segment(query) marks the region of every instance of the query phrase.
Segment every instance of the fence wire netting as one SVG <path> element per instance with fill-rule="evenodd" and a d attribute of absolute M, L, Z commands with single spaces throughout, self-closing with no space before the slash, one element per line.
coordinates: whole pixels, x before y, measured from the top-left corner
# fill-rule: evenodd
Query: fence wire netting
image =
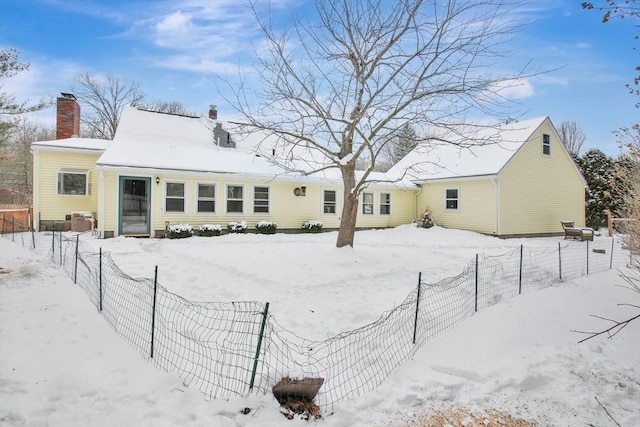
<path fill-rule="evenodd" d="M 97 252 L 75 234 L 46 233 L 6 233 L 6 238 L 47 255 L 84 289 L 89 299 L 106 321 L 124 340 L 161 369 L 178 374 L 186 385 L 198 388 L 208 399 L 246 395 L 252 392 L 267 393 L 284 377 L 308 377 L 325 379 L 314 402 L 324 411 L 329 413 L 335 404 L 374 390 L 399 366 L 411 358 L 425 343 L 454 328 L 477 311 L 518 295 L 547 287 L 559 282 L 606 270 L 634 262 L 633 256 L 617 247 L 613 238 L 586 242 L 561 241 L 556 248 L 520 247 L 501 255 L 478 254 L 457 276 L 430 283 L 420 277 L 417 286 L 400 304 L 371 324 L 322 340 L 307 340 L 282 327 L 268 309 L 268 304 L 256 302 L 196 302 L 180 297 L 158 284 L 156 279 L 130 277 L 117 266 L 108 253 Z"/>

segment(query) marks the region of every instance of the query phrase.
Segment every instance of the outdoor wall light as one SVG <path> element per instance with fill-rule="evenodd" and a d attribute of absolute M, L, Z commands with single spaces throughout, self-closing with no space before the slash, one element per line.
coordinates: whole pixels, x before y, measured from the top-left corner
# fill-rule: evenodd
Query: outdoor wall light
<path fill-rule="evenodd" d="M 161 178 L 157 177 L 155 179 L 156 184 L 159 185 L 160 181 L 160 179 Z"/>

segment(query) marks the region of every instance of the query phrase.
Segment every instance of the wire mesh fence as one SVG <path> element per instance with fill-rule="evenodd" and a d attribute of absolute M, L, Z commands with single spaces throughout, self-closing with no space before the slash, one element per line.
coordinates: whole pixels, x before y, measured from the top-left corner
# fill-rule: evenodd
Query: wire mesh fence
<path fill-rule="evenodd" d="M 372 391 L 388 377 L 393 370 L 408 360 L 428 341 L 454 328 L 477 311 L 523 293 L 531 292 L 565 280 L 607 270 L 626 263 L 627 255 L 615 245 L 614 239 L 598 239 L 593 242 L 560 242 L 556 248 L 519 247 L 498 257 L 480 253 L 458 275 L 431 284 L 419 277 L 415 288 L 403 302 L 371 324 L 319 341 L 305 339 L 282 327 L 268 310 L 268 303 L 250 302 L 196 302 L 180 297 L 158 284 L 157 278 L 132 278 L 118 268 L 109 253 L 97 252 L 76 235 L 58 232 L 42 233 L 13 233 L 4 236 L 18 243 L 47 255 L 84 289 L 89 299 L 117 334 L 161 369 L 179 374 L 185 385 L 196 387 L 209 399 L 252 393 L 268 393 L 284 377 L 323 378 L 324 382 L 316 399 L 317 406 L 329 413 L 334 404 Z"/>

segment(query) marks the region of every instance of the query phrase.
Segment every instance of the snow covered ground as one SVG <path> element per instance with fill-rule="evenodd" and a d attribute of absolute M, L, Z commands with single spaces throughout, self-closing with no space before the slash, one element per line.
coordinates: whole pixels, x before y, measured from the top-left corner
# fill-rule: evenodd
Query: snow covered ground
<path fill-rule="evenodd" d="M 453 406 L 475 411 L 498 409 L 545 426 L 615 425 L 596 398 L 622 426 L 640 425 L 640 321 L 636 321 L 611 340 L 601 337 L 578 344 L 582 336 L 572 330 L 601 330 L 611 324 L 592 315 L 622 320 L 638 310 L 618 303 L 640 304 L 640 296 L 625 288 L 615 268 L 510 299 L 476 313 L 452 331 L 432 340 L 374 391 L 337 405 L 316 424 L 327 426 L 403 426 L 414 416 Z M 513 239 L 505 240 L 437 227 L 427 230 L 404 226 L 395 229 L 357 232 L 355 248 L 335 248 L 336 233 L 285 235 L 241 235 L 173 240 L 115 238 L 101 241 L 84 234 L 81 240 L 110 253 L 120 268 L 133 277 L 151 277 L 157 264 L 159 282 L 171 291 L 196 301 L 269 300 L 273 316 L 287 329 L 307 338 L 321 339 L 371 323 L 399 303 L 415 288 L 419 271 L 429 284 L 457 274 L 480 252 L 497 255 L 523 245 L 556 248 L 560 238 Z M 77 285 L 46 256 L 47 246 L 32 252 L 6 239 L 0 239 L 0 426 L 233 426 L 260 427 L 308 425 L 300 419 L 286 421 L 271 394 L 206 401 L 198 390 L 184 386 L 175 374 L 162 373 L 116 335 Z M 240 413 L 245 406 L 252 409 L 248 415 Z M 624 268 L 624 263 L 617 259 L 616 267 Z M 47 241 L 42 233 L 37 242 Z"/>

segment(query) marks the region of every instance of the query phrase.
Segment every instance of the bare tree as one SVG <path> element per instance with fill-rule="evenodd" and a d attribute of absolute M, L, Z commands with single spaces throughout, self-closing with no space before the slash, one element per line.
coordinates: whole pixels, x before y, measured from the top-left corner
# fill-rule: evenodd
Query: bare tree
<path fill-rule="evenodd" d="M 580 126 L 575 121 L 567 120 L 561 123 L 558 129 L 559 137 L 564 145 L 574 158 L 578 157 L 581 149 L 586 139 L 586 135 Z"/>
<path fill-rule="evenodd" d="M 383 159 L 390 167 L 410 153 L 418 144 L 422 140 L 418 135 L 412 124 L 407 123 L 398 128 L 392 140 L 389 143 L 385 145 L 383 152 Z"/>
<path fill-rule="evenodd" d="M 139 106 L 145 97 L 140 83 L 134 80 L 129 81 L 115 75 L 102 76 L 89 74 L 86 70 L 78 73 L 75 78 L 75 82 L 72 91 L 85 109 L 81 119 L 83 127 L 83 136 L 105 139 L 113 139 L 124 106 Z M 88 106 L 89 111 L 85 111 Z"/>
<path fill-rule="evenodd" d="M 152 111 L 170 114 L 190 116 L 199 116 L 199 114 L 195 112 L 188 110 L 186 106 L 178 101 L 164 101 L 158 100 L 151 104 L 145 105 L 145 109 Z"/>
<path fill-rule="evenodd" d="M 18 115 L 35 111 L 40 110 L 48 106 L 48 103 L 42 100 L 37 103 L 32 104 L 27 101 L 20 102 L 16 100 L 15 95 L 10 93 L 6 92 L 4 88 L 6 79 L 14 76 L 21 72 L 29 70 L 29 64 L 20 62 L 20 52 L 16 49 L 9 48 L 0 50 L 0 147 L 6 143 L 10 135 L 12 127 L 16 124 L 14 119 Z"/>
<path fill-rule="evenodd" d="M 420 135 L 428 128 L 452 129 L 470 122 L 468 117 L 475 114 L 499 116 L 508 103 L 504 89 L 522 84 L 528 72 L 524 69 L 508 75 L 491 76 L 496 59 L 507 53 L 498 48 L 514 33 L 513 4 L 506 0 L 450 1 L 400 0 L 395 1 L 373 0 L 316 0 L 311 22 L 295 19 L 282 30 L 275 29 L 269 16 L 263 18 L 255 4 L 253 11 L 265 38 L 258 51 L 257 95 L 241 84 L 233 101 L 247 130 L 261 130 L 268 134 L 270 147 L 261 154 L 289 170 L 316 172 L 332 168 L 339 169 L 344 188 L 337 247 L 353 246 L 359 194 L 371 182 L 370 175 L 385 147 L 403 126 L 413 126 Z M 360 159 L 368 159 L 368 166 L 356 175 L 356 166 Z"/>
<path fill-rule="evenodd" d="M 25 118 L 21 118 L 16 121 L 6 145 L 0 149 L 0 162 L 2 166 L 0 170 L 0 180 L 3 184 L 2 187 L 6 190 L 2 197 L 10 197 L 10 200 L 0 200 L 0 203 L 21 204 L 30 204 L 32 197 L 32 186 L 33 164 L 31 152 L 31 142 L 36 141 L 51 140 L 55 139 L 55 128 L 47 127 L 39 123 L 30 121 Z"/>

